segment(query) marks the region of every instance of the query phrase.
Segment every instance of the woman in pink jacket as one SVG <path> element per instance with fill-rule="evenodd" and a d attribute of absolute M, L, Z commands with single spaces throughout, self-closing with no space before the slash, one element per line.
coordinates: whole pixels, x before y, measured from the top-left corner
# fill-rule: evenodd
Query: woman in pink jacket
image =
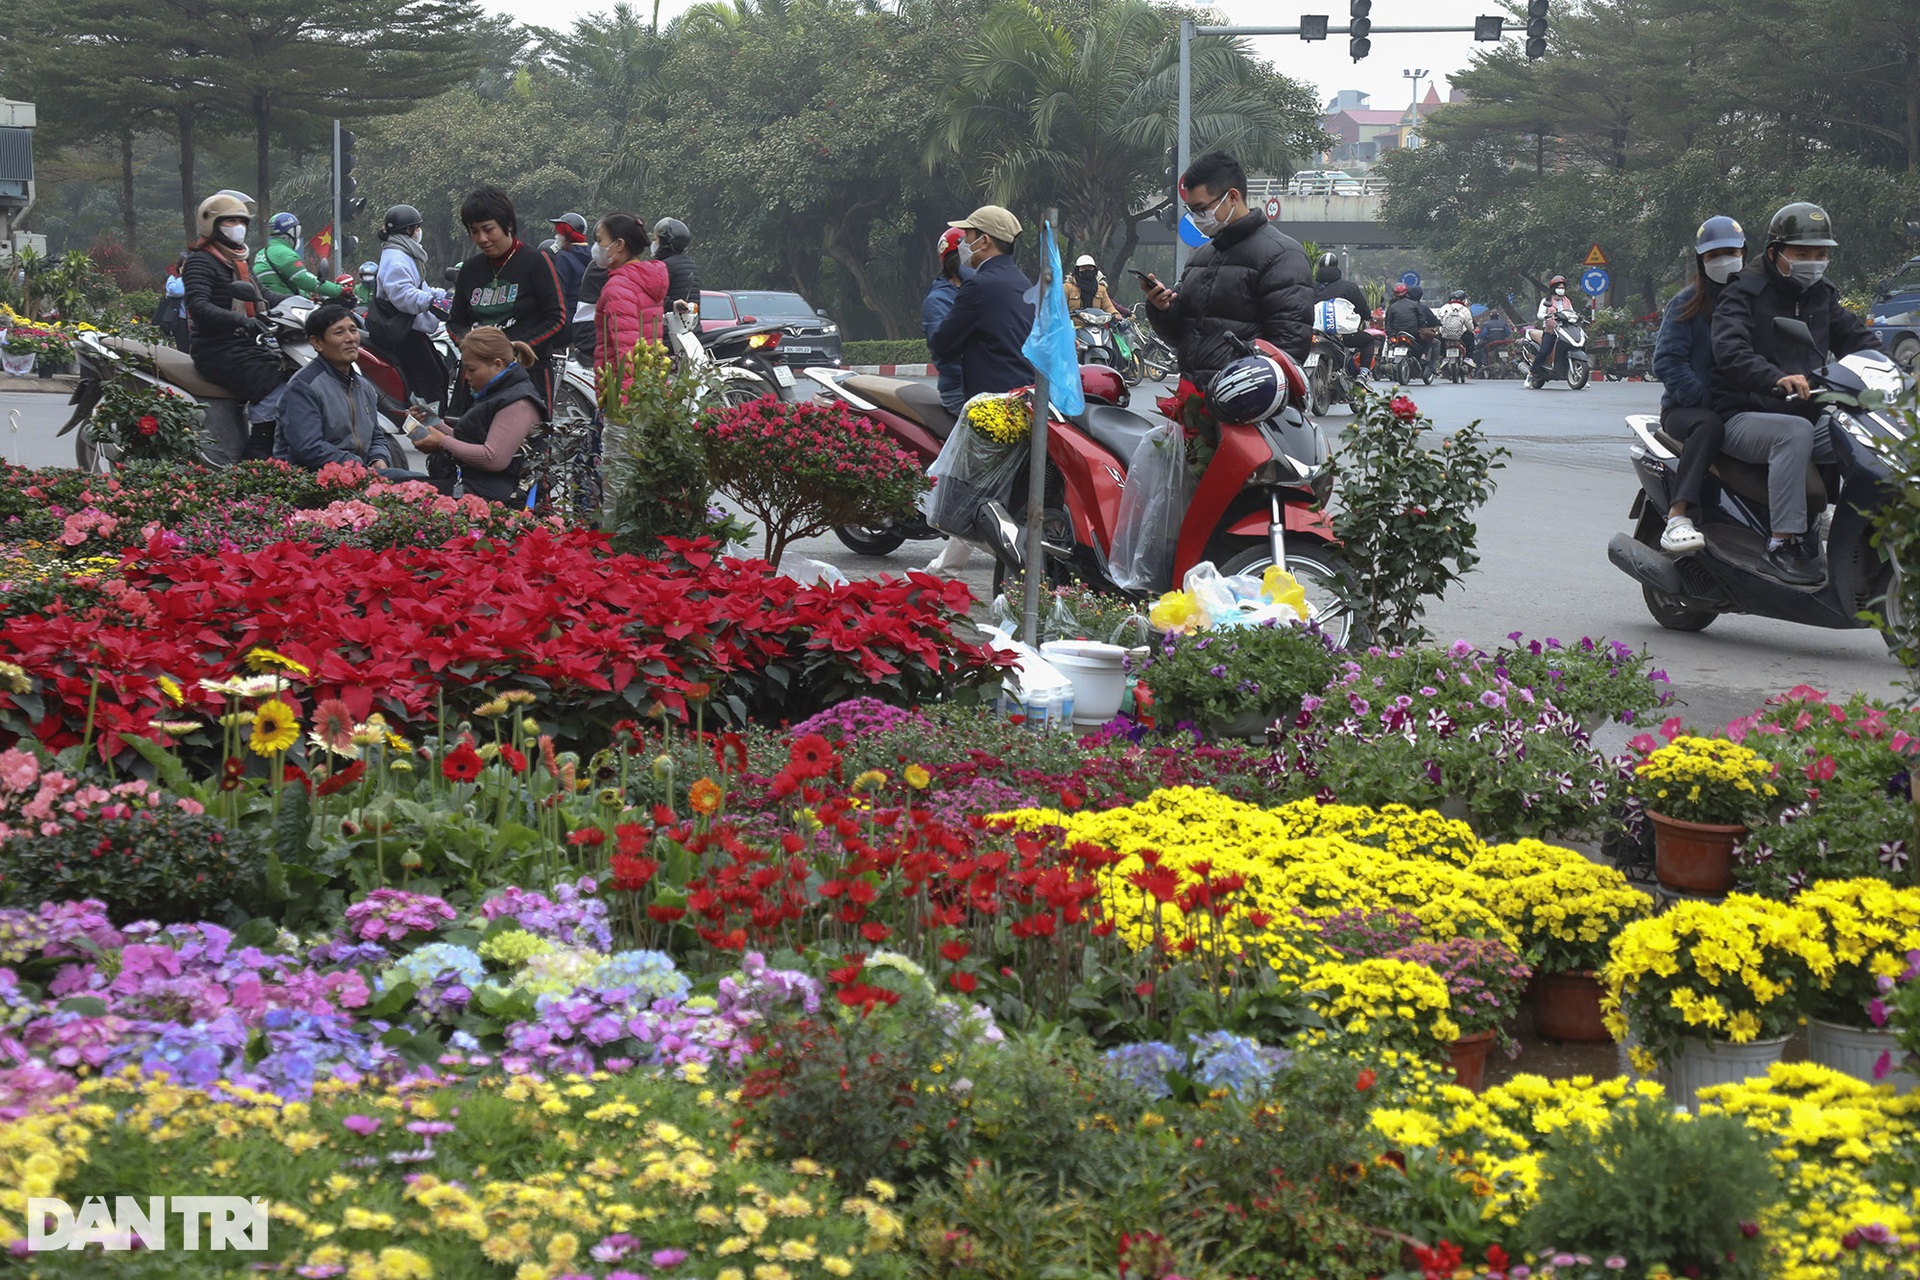
<path fill-rule="evenodd" d="M 597 224 L 593 261 L 606 267 L 608 275 L 596 305 L 596 372 L 602 375 L 615 366 L 615 357 L 625 358 L 641 341 L 660 341 L 664 336 L 663 305 L 668 285 L 668 268 L 652 258 L 651 240 L 645 227 L 630 215 L 614 213 Z"/>

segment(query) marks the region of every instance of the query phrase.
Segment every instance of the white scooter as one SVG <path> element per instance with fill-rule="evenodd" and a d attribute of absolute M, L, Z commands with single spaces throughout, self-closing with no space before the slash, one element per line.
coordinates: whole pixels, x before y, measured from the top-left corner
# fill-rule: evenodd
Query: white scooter
<path fill-rule="evenodd" d="M 1530 367 L 1537 358 L 1544 334 L 1553 334 L 1555 341 L 1554 364 L 1543 379 L 1529 373 L 1525 384 L 1528 389 L 1539 389 L 1546 381 L 1565 380 L 1571 390 L 1579 390 L 1587 387 L 1591 375 L 1592 357 L 1585 351 L 1586 331 L 1584 322 L 1571 305 L 1563 302 L 1545 321 L 1542 327 L 1529 327 L 1519 345 L 1524 363 Z"/>

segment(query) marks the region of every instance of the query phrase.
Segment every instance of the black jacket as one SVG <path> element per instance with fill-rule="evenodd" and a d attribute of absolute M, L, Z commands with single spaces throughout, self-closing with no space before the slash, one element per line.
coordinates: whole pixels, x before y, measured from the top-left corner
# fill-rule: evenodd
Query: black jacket
<path fill-rule="evenodd" d="M 701 281 L 699 268 L 695 260 L 684 251 L 664 256 L 658 260 L 668 269 L 668 284 L 664 302 L 665 307 L 670 311 L 675 300 L 683 300 L 694 306 L 700 303 Z"/>
<path fill-rule="evenodd" d="M 1713 408 L 1725 417 L 1740 412 L 1811 413 L 1811 405 L 1781 398 L 1775 389 L 1779 378 L 1807 373 L 1827 362 L 1826 351 L 1842 356 L 1863 350 L 1880 350 L 1880 340 L 1859 318 L 1842 306 L 1837 288 L 1824 280 L 1804 290 L 1794 286 L 1763 258 L 1750 264 L 1723 289 L 1715 304 L 1712 330 L 1713 367 L 1711 380 Z M 1822 354 L 1818 356 L 1775 331 L 1773 321 L 1781 316 L 1805 321 Z"/>
<path fill-rule="evenodd" d="M 1022 350 L 1034 322 L 1035 306 L 1025 297 L 1034 287 L 1010 256 L 1002 254 L 988 259 L 961 287 L 949 312 L 927 343 L 936 364 L 958 358 L 962 366 L 962 385 L 965 396 L 1002 392 L 1031 385 L 1035 375 Z"/>
<path fill-rule="evenodd" d="M 507 405 L 523 400 L 531 400 L 543 417 L 545 412 L 541 394 L 527 370 L 516 363 L 508 366 L 499 381 L 474 402 L 472 408 L 450 423 L 455 437 L 464 442 L 481 445 L 486 443 L 493 418 Z M 524 470 L 521 456 L 517 454 L 504 471 L 490 472 L 461 464 L 459 472 L 466 491 L 493 503 L 504 504 L 513 500 Z"/>
<path fill-rule="evenodd" d="M 1371 316 L 1372 308 L 1363 289 L 1352 280 L 1338 279 L 1317 284 L 1313 301 L 1320 303 L 1335 299 L 1345 299 L 1351 304 L 1362 319 L 1362 330 L 1366 327 Z"/>
<path fill-rule="evenodd" d="M 252 345 L 247 315 L 236 307 L 232 287 L 239 274 L 234 263 L 221 254 L 209 249 L 192 249 L 183 256 L 181 270 L 186 304 L 196 343 L 203 346 L 216 346 L 241 342 Z M 287 296 L 261 289 L 266 301 L 262 310 Z"/>
<path fill-rule="evenodd" d="M 1437 327 L 1437 316 L 1428 324 L 1428 310 L 1423 303 L 1407 298 L 1400 298 L 1393 301 L 1386 307 L 1383 326 L 1388 336 L 1405 333 L 1418 338 L 1423 327 Z"/>
<path fill-rule="evenodd" d="M 1248 342 L 1262 337 L 1302 362 L 1310 349 L 1315 298 L 1309 261 L 1300 244 L 1271 225 L 1263 214 L 1255 211 L 1221 229 L 1210 242 L 1196 251 L 1181 277 L 1174 303 L 1168 310 L 1149 309 L 1152 326 L 1177 351 L 1182 374 L 1203 390 L 1218 371 L 1242 356 L 1226 337 L 1229 332 Z"/>
<path fill-rule="evenodd" d="M 481 324 L 500 327 L 511 340 L 528 343 L 544 367 L 562 333 L 566 331 L 571 317 L 564 312 L 561 286 L 552 257 L 516 241 L 506 257 L 496 262 L 477 252 L 462 263 L 454 283 L 448 326 L 459 337 Z"/>

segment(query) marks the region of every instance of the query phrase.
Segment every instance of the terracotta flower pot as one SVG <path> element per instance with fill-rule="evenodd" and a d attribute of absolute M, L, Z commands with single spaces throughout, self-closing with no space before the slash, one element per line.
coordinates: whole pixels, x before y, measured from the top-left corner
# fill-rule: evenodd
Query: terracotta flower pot
<path fill-rule="evenodd" d="M 1733 852 L 1736 841 L 1747 832 L 1742 824 L 1705 824 L 1676 819 L 1649 810 L 1646 815 L 1655 826 L 1655 871 L 1660 884 L 1685 892 L 1713 894 L 1724 893 L 1733 887 Z"/>
<path fill-rule="evenodd" d="M 1484 1088 L 1486 1063 L 1497 1041 L 1494 1031 L 1482 1031 L 1463 1036 L 1451 1043 L 1446 1049 L 1457 1085 L 1477 1092 Z"/>
<path fill-rule="evenodd" d="M 1582 970 L 1562 973 L 1536 973 L 1530 982 L 1528 995 L 1532 1003 L 1535 1032 L 1543 1038 L 1575 1043 L 1603 1043 L 1612 1039 L 1604 1024 L 1601 1006 L 1603 988 L 1593 971 Z"/>

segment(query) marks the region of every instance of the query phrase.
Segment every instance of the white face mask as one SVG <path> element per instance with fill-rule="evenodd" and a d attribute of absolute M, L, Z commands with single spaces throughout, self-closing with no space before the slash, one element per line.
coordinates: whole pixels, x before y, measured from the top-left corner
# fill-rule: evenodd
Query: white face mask
<path fill-rule="evenodd" d="M 1563 287 L 1556 287 L 1554 290 L 1554 297 L 1562 297 L 1566 296 L 1566 289 Z"/>
<path fill-rule="evenodd" d="M 607 246 L 597 242 L 592 247 L 590 253 L 590 261 L 593 266 L 603 267 L 607 266 Z"/>
<path fill-rule="evenodd" d="M 245 248 L 248 228 L 245 224 L 229 224 L 219 228 L 220 235 L 235 247 Z"/>
<path fill-rule="evenodd" d="M 1224 195 L 1217 201 L 1202 212 L 1193 212 L 1190 208 L 1189 215 L 1196 229 L 1209 238 L 1216 234 L 1223 224 L 1219 211 L 1226 198 Z"/>
<path fill-rule="evenodd" d="M 1740 272 L 1744 260 L 1736 254 L 1707 259 L 1703 264 L 1703 272 L 1708 280 L 1717 284 L 1724 284 Z"/>
<path fill-rule="evenodd" d="M 1828 262 L 1824 260 L 1810 260 L 1788 262 L 1788 274 L 1794 283 L 1804 289 L 1820 282 L 1826 273 Z"/>
<path fill-rule="evenodd" d="M 972 238 L 963 238 L 957 248 L 959 266 L 965 271 L 973 268 L 975 261 Z"/>

